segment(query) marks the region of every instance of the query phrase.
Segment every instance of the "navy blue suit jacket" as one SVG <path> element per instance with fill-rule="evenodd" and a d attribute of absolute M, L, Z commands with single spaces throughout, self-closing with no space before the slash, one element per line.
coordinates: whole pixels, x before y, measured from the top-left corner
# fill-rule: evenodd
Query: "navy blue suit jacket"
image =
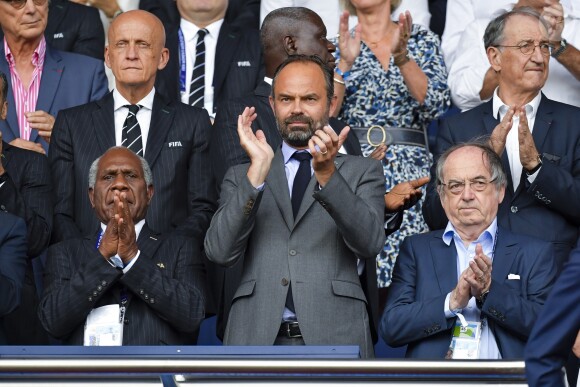
<path fill-rule="evenodd" d="M 536 116 L 533 132 L 534 142 L 539 152 L 543 157 L 543 164 L 533 184 L 529 184 L 526 178 L 522 176 L 522 182 L 514 193 L 507 153 L 502 153 L 502 163 L 508 177 L 504 200 L 500 206 L 498 216 L 499 224 L 515 232 L 528 235 L 551 242 L 555 251 L 555 258 L 559 268 L 565 262 L 578 237 L 578 228 L 580 224 L 580 132 L 579 128 L 580 116 L 580 108 L 553 101 L 542 95 Z M 490 135 L 499 121 L 493 117 L 491 101 L 458 115 L 449 117 L 442 122 L 439 129 L 434 155 L 435 160 L 447 149 L 453 145 L 464 142 L 483 135 Z M 432 230 L 444 228 L 447 223 L 436 189 L 435 170 L 433 166 L 423 212 L 426 222 Z"/>
<path fill-rule="evenodd" d="M 580 329 L 580 289 L 579 285 L 580 273 L 580 241 L 576 249 L 572 251 L 568 262 L 557 280 L 541 314 L 531 334 L 526 350 L 526 375 L 530 387 L 541 386 L 564 386 L 564 377 L 561 371 L 567 359 L 576 337 Z"/>
<path fill-rule="evenodd" d="M 457 283 L 457 253 L 453 241 L 448 247 L 442 240 L 443 230 L 411 236 L 405 239 L 400 249 L 380 326 L 381 333 L 386 342 L 392 346 L 408 345 L 406 357 L 428 359 L 444 358 L 449 347 L 451 334 L 456 318 L 445 318 L 444 307 L 446 295 L 453 290 Z M 543 241 L 514 233 L 499 227 L 492 271 L 492 283 L 482 311 L 487 318 L 503 359 L 523 358 L 526 341 L 556 277 L 556 270 L 550 245 Z M 509 274 L 520 275 L 520 280 L 508 279 Z"/>
<path fill-rule="evenodd" d="M 24 281 L 24 277 L 27 264 L 27 242 L 26 225 L 23 219 L 11 214 L 0 211 L 0 312 L 0 316 L 3 316 L 15 309 L 20 302 L 21 289 Z M 0 345 L 6 344 L 6 336 L 4 330 L 4 325 L 0 319 Z"/>
<path fill-rule="evenodd" d="M 59 51 L 51 48 L 47 45 L 46 53 L 37 105 L 34 110 L 42 110 L 56 117 L 60 110 L 86 103 L 103 97 L 107 92 L 108 84 L 104 69 L 103 61 L 98 60 L 84 55 Z M 0 70 L 7 75 L 8 85 L 8 112 L 6 121 L 0 121 L 0 128 L 4 141 L 9 142 L 20 137 L 20 130 L 18 124 L 9 68 L 6 60 L 4 46 L 0 44 Z M 42 144 L 43 148 L 48 152 L 48 144 L 41 138 L 36 130 L 32 130 L 30 141 Z"/>

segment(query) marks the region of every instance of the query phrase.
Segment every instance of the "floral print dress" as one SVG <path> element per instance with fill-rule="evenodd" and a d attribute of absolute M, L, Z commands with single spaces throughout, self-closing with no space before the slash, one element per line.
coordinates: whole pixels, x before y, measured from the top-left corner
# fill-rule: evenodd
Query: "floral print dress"
<path fill-rule="evenodd" d="M 410 128 L 425 131 L 432 120 L 447 111 L 450 105 L 450 95 L 447 83 L 447 72 L 440 49 L 440 42 L 438 36 L 419 25 L 413 25 L 411 37 L 408 42 L 409 55 L 419 66 L 428 78 L 427 94 L 423 105 L 413 98 L 404 82 L 402 74 L 391 58 L 388 70 L 386 72 L 369 47 L 362 41 L 361 51 L 354 63 L 347 81 L 345 95 L 339 118 L 354 127 L 368 127 L 375 125 Z M 385 192 L 398 183 L 429 175 L 429 169 L 432 163 L 432 155 L 423 147 L 404 145 L 390 145 L 382 162 L 385 178 Z M 392 272 L 399 250 L 399 246 L 405 237 L 429 230 L 420 211 L 424 200 L 420 200 L 415 206 L 404 212 L 401 228 L 389 236 L 383 249 L 377 257 L 377 274 L 379 287 L 386 287 L 390 285 Z M 368 145 L 362 147 L 363 155 L 368 156 L 375 149 Z M 338 48 L 335 54 L 337 61 L 341 59 Z"/>

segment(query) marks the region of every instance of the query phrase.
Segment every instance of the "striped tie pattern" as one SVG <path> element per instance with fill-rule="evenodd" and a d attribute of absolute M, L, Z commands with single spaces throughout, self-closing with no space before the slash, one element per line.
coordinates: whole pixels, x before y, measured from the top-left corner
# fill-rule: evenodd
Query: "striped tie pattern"
<path fill-rule="evenodd" d="M 205 74 L 205 46 L 204 39 L 208 31 L 205 29 L 199 29 L 198 34 L 196 48 L 196 56 L 191 78 L 189 98 L 189 103 L 190 105 L 203 108 L 204 104 Z"/>
<path fill-rule="evenodd" d="M 122 133 L 122 141 L 121 145 L 128 148 L 138 155 L 143 157 L 143 151 L 142 136 L 140 127 L 136 115 L 139 110 L 142 106 L 140 105 L 123 105 L 129 109 L 129 112 L 124 122 Z"/>

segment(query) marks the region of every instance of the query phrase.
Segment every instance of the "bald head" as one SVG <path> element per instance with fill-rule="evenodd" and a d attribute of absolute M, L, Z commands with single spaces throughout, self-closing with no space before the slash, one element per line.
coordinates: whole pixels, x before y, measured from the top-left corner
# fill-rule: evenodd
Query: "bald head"
<path fill-rule="evenodd" d="M 273 77 L 277 67 L 291 55 L 313 55 L 317 56 L 332 67 L 334 66 L 334 59 L 332 54 L 335 50 L 335 46 L 326 39 L 326 28 L 321 18 L 312 10 L 302 7 L 283 7 L 270 12 L 264 20 L 261 30 L 261 42 L 263 50 L 267 77 Z"/>
<path fill-rule="evenodd" d="M 105 62 L 111 69 L 115 77 L 116 88 L 130 103 L 135 104 L 145 97 L 153 88 L 157 71 L 165 67 L 169 58 L 169 53 L 165 45 L 165 33 L 163 25 L 159 19 L 151 13 L 139 10 L 123 13 L 113 20 L 109 28 L 108 43 L 105 53 Z"/>
<path fill-rule="evenodd" d="M 154 34 L 153 36 L 157 37 L 162 47 L 164 47 L 166 39 L 164 26 L 160 20 L 153 14 L 149 12 L 141 10 L 133 10 L 122 13 L 115 18 L 114 18 L 109 27 L 108 32 L 108 44 L 110 45 L 112 41 L 111 36 L 118 29 L 123 27 L 119 26 L 125 26 L 132 23 L 141 23 L 148 26 Z"/>

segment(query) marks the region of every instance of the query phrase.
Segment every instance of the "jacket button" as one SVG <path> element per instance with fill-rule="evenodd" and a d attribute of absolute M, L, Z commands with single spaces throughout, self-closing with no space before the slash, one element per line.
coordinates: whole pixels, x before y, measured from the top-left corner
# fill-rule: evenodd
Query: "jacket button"
<path fill-rule="evenodd" d="M 94 301 L 93 300 L 93 299 L 90 295 L 88 298 L 89 303 L 90 302 Z"/>
<path fill-rule="evenodd" d="M 511 210 L 512 213 L 517 213 L 518 211 L 518 210 L 517 206 L 511 206 L 510 210 Z"/>
<path fill-rule="evenodd" d="M 140 289 L 139 294 L 143 295 L 144 294 L 144 290 L 142 289 Z"/>
<path fill-rule="evenodd" d="M 107 285 L 107 281 L 103 280 L 101 283 L 102 286 L 106 286 Z"/>
<path fill-rule="evenodd" d="M 281 284 L 284 286 L 287 286 L 289 282 L 288 279 L 284 278 L 281 280 Z"/>
<path fill-rule="evenodd" d="M 156 303 L 155 302 L 155 299 L 152 297 L 149 302 L 152 304 Z"/>
<path fill-rule="evenodd" d="M 5 205 L 0 205 L 0 210 L 5 211 L 6 211 L 6 209 Z"/>
<path fill-rule="evenodd" d="M 289 251 L 289 253 L 291 256 L 295 256 L 297 254 L 296 250 L 293 250 L 293 249 Z"/>
<path fill-rule="evenodd" d="M 97 291 L 93 291 L 92 295 L 93 293 L 93 296 L 97 296 L 98 294 L 98 292 Z"/>
<path fill-rule="evenodd" d="M 100 291 L 103 289 L 101 285 L 99 285 L 98 287 L 97 285 L 97 290 Z"/>
<path fill-rule="evenodd" d="M 149 295 L 147 294 L 145 294 L 144 297 L 145 300 L 148 300 L 149 299 Z"/>
<path fill-rule="evenodd" d="M 126 317 L 124 320 L 124 324 L 128 324 L 129 322 L 129 321 Z"/>

